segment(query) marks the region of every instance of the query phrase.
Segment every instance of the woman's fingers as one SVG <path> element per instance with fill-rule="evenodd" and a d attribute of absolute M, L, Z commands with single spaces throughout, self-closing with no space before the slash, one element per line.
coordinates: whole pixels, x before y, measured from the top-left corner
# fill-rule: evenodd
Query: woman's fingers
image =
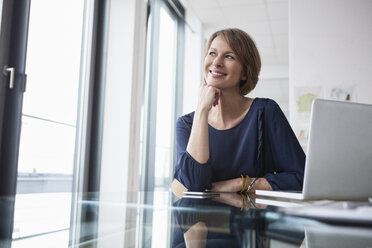
<path fill-rule="evenodd" d="M 205 109 L 209 111 L 212 107 L 212 106 L 216 106 L 218 103 L 220 93 L 219 89 L 216 88 L 208 85 L 204 82 L 200 87 L 199 92 L 199 102 L 198 104 L 201 109 Z"/>

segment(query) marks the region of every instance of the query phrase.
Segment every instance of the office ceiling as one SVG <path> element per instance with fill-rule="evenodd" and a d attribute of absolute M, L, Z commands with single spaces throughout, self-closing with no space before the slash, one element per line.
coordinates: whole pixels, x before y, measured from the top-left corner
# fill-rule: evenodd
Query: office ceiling
<path fill-rule="evenodd" d="M 288 0 L 180 0 L 187 11 L 192 12 L 202 23 L 206 37 L 216 30 L 229 27 L 237 27 L 242 29 L 249 33 L 256 42 L 261 55 L 263 64 L 277 66 L 288 66 Z"/>

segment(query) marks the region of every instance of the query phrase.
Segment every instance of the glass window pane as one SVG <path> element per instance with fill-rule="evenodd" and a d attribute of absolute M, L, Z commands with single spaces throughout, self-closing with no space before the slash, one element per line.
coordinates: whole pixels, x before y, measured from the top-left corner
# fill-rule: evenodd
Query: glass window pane
<path fill-rule="evenodd" d="M 173 121 L 175 77 L 176 37 L 176 22 L 164 8 L 160 8 L 160 31 L 159 46 L 158 69 L 158 81 L 157 111 L 156 134 L 155 168 L 155 181 L 161 182 L 161 181 L 170 177 L 171 161 L 172 156 L 171 151 L 173 133 L 172 132 Z"/>
<path fill-rule="evenodd" d="M 22 127 L 19 162 L 19 173 L 33 173 L 72 174 L 75 143 L 75 126 L 71 126 L 38 119 L 25 116 L 22 117 Z"/>
<path fill-rule="evenodd" d="M 79 77 L 80 52 L 82 32 L 83 8 L 83 0 L 76 1 L 72 0 L 60 1 L 38 0 L 31 3 L 26 70 L 27 78 L 27 88 L 24 96 L 23 113 L 62 122 L 66 122 L 72 124 L 76 122 L 77 97 Z"/>
<path fill-rule="evenodd" d="M 39 234 L 65 230 L 69 228 L 70 220 L 71 193 L 47 193 L 45 194 L 20 194 L 16 196 L 16 202 L 13 233 L 13 239 L 16 239 Z M 31 245 L 22 247 L 33 247 Z M 68 243 L 68 236 L 65 242 Z M 67 247 L 66 243 L 65 247 Z"/>
<path fill-rule="evenodd" d="M 58 1 L 38 0 L 31 3 L 26 67 L 27 85 L 23 103 L 23 112 L 18 167 L 18 177 L 13 229 L 14 247 L 32 247 L 36 239 L 30 238 L 35 236 L 42 237 L 53 231 L 54 243 L 59 247 L 67 247 L 70 222 L 72 177 L 74 164 L 75 141 L 79 79 L 84 9 L 84 0 L 62 0 Z"/>
<path fill-rule="evenodd" d="M 155 187 L 168 187 L 171 177 L 171 173 L 173 153 L 173 138 L 175 90 L 176 56 L 177 22 L 170 14 L 164 5 L 160 9 L 160 22 L 159 45 L 157 91 L 157 105 L 156 136 L 155 159 Z M 169 247 L 170 228 L 166 223 L 162 229 L 152 229 L 152 247 Z M 170 204 L 170 200 L 168 197 L 162 198 L 161 195 L 155 193 L 154 198 L 154 204 L 161 209 L 161 206 L 166 206 Z M 154 211 L 153 216 L 153 224 L 158 220 L 169 220 L 170 217 L 166 211 Z"/>
<path fill-rule="evenodd" d="M 18 169 L 19 173 L 47 173 L 72 174 L 73 168 L 75 129 L 77 110 L 77 95 L 79 84 L 80 52 L 82 36 L 83 14 L 84 0 L 67 0 L 59 1 L 39 0 L 31 3 L 26 69 L 27 73 L 27 88 L 24 95 L 21 137 Z"/>

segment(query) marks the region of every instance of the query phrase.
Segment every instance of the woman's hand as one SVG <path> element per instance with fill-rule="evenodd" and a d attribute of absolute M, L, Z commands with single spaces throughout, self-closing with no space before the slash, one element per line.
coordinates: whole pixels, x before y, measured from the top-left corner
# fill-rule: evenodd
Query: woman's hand
<path fill-rule="evenodd" d="M 242 179 L 240 178 L 236 178 L 234 179 L 226 180 L 212 183 L 212 187 L 210 190 L 210 191 L 223 192 L 239 192 L 242 188 Z"/>
<path fill-rule="evenodd" d="M 210 86 L 205 83 L 203 83 L 200 87 L 199 89 L 198 109 L 202 111 L 204 110 L 208 112 L 212 107 L 218 105 L 218 103 L 220 95 L 220 91 L 219 89 L 212 86 Z"/>
<path fill-rule="evenodd" d="M 243 181 L 240 177 L 234 179 L 226 180 L 212 183 L 212 187 L 209 191 L 224 192 L 238 192 L 242 190 L 242 185 Z M 250 190 L 250 192 L 255 192 L 256 189 L 265 190 L 272 190 L 271 186 L 265 178 L 258 178 L 258 179 Z M 251 178 L 251 180 L 245 188 L 246 189 L 249 185 L 255 178 Z"/>
<path fill-rule="evenodd" d="M 210 156 L 209 144 L 208 121 L 208 113 L 212 107 L 218 104 L 220 94 L 220 90 L 214 87 L 208 85 L 205 83 L 200 86 L 199 92 L 199 96 L 198 105 L 196 110 L 194 114 L 194 118 L 191 131 L 189 140 L 186 149 L 189 154 L 198 162 L 203 164 L 207 162 Z"/>

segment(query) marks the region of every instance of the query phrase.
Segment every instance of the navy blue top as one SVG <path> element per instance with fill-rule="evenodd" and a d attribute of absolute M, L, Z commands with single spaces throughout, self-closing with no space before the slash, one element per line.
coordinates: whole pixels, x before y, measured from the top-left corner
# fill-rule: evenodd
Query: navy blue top
<path fill-rule="evenodd" d="M 236 178 L 242 175 L 248 175 L 251 177 L 265 177 L 271 186 L 273 190 L 302 190 L 305 159 L 305 155 L 298 141 L 285 116 L 277 103 L 271 99 L 259 98 L 255 98 L 248 112 L 242 121 L 232 128 L 224 130 L 217 130 L 208 124 L 209 136 L 210 157 L 207 162 L 203 164 L 198 163 L 186 150 L 192 127 L 194 112 L 190 113 L 178 118 L 176 125 L 176 142 L 177 162 L 175 170 L 174 178 L 180 182 L 190 191 L 201 191 L 211 188 L 211 183 L 214 182 Z"/>

